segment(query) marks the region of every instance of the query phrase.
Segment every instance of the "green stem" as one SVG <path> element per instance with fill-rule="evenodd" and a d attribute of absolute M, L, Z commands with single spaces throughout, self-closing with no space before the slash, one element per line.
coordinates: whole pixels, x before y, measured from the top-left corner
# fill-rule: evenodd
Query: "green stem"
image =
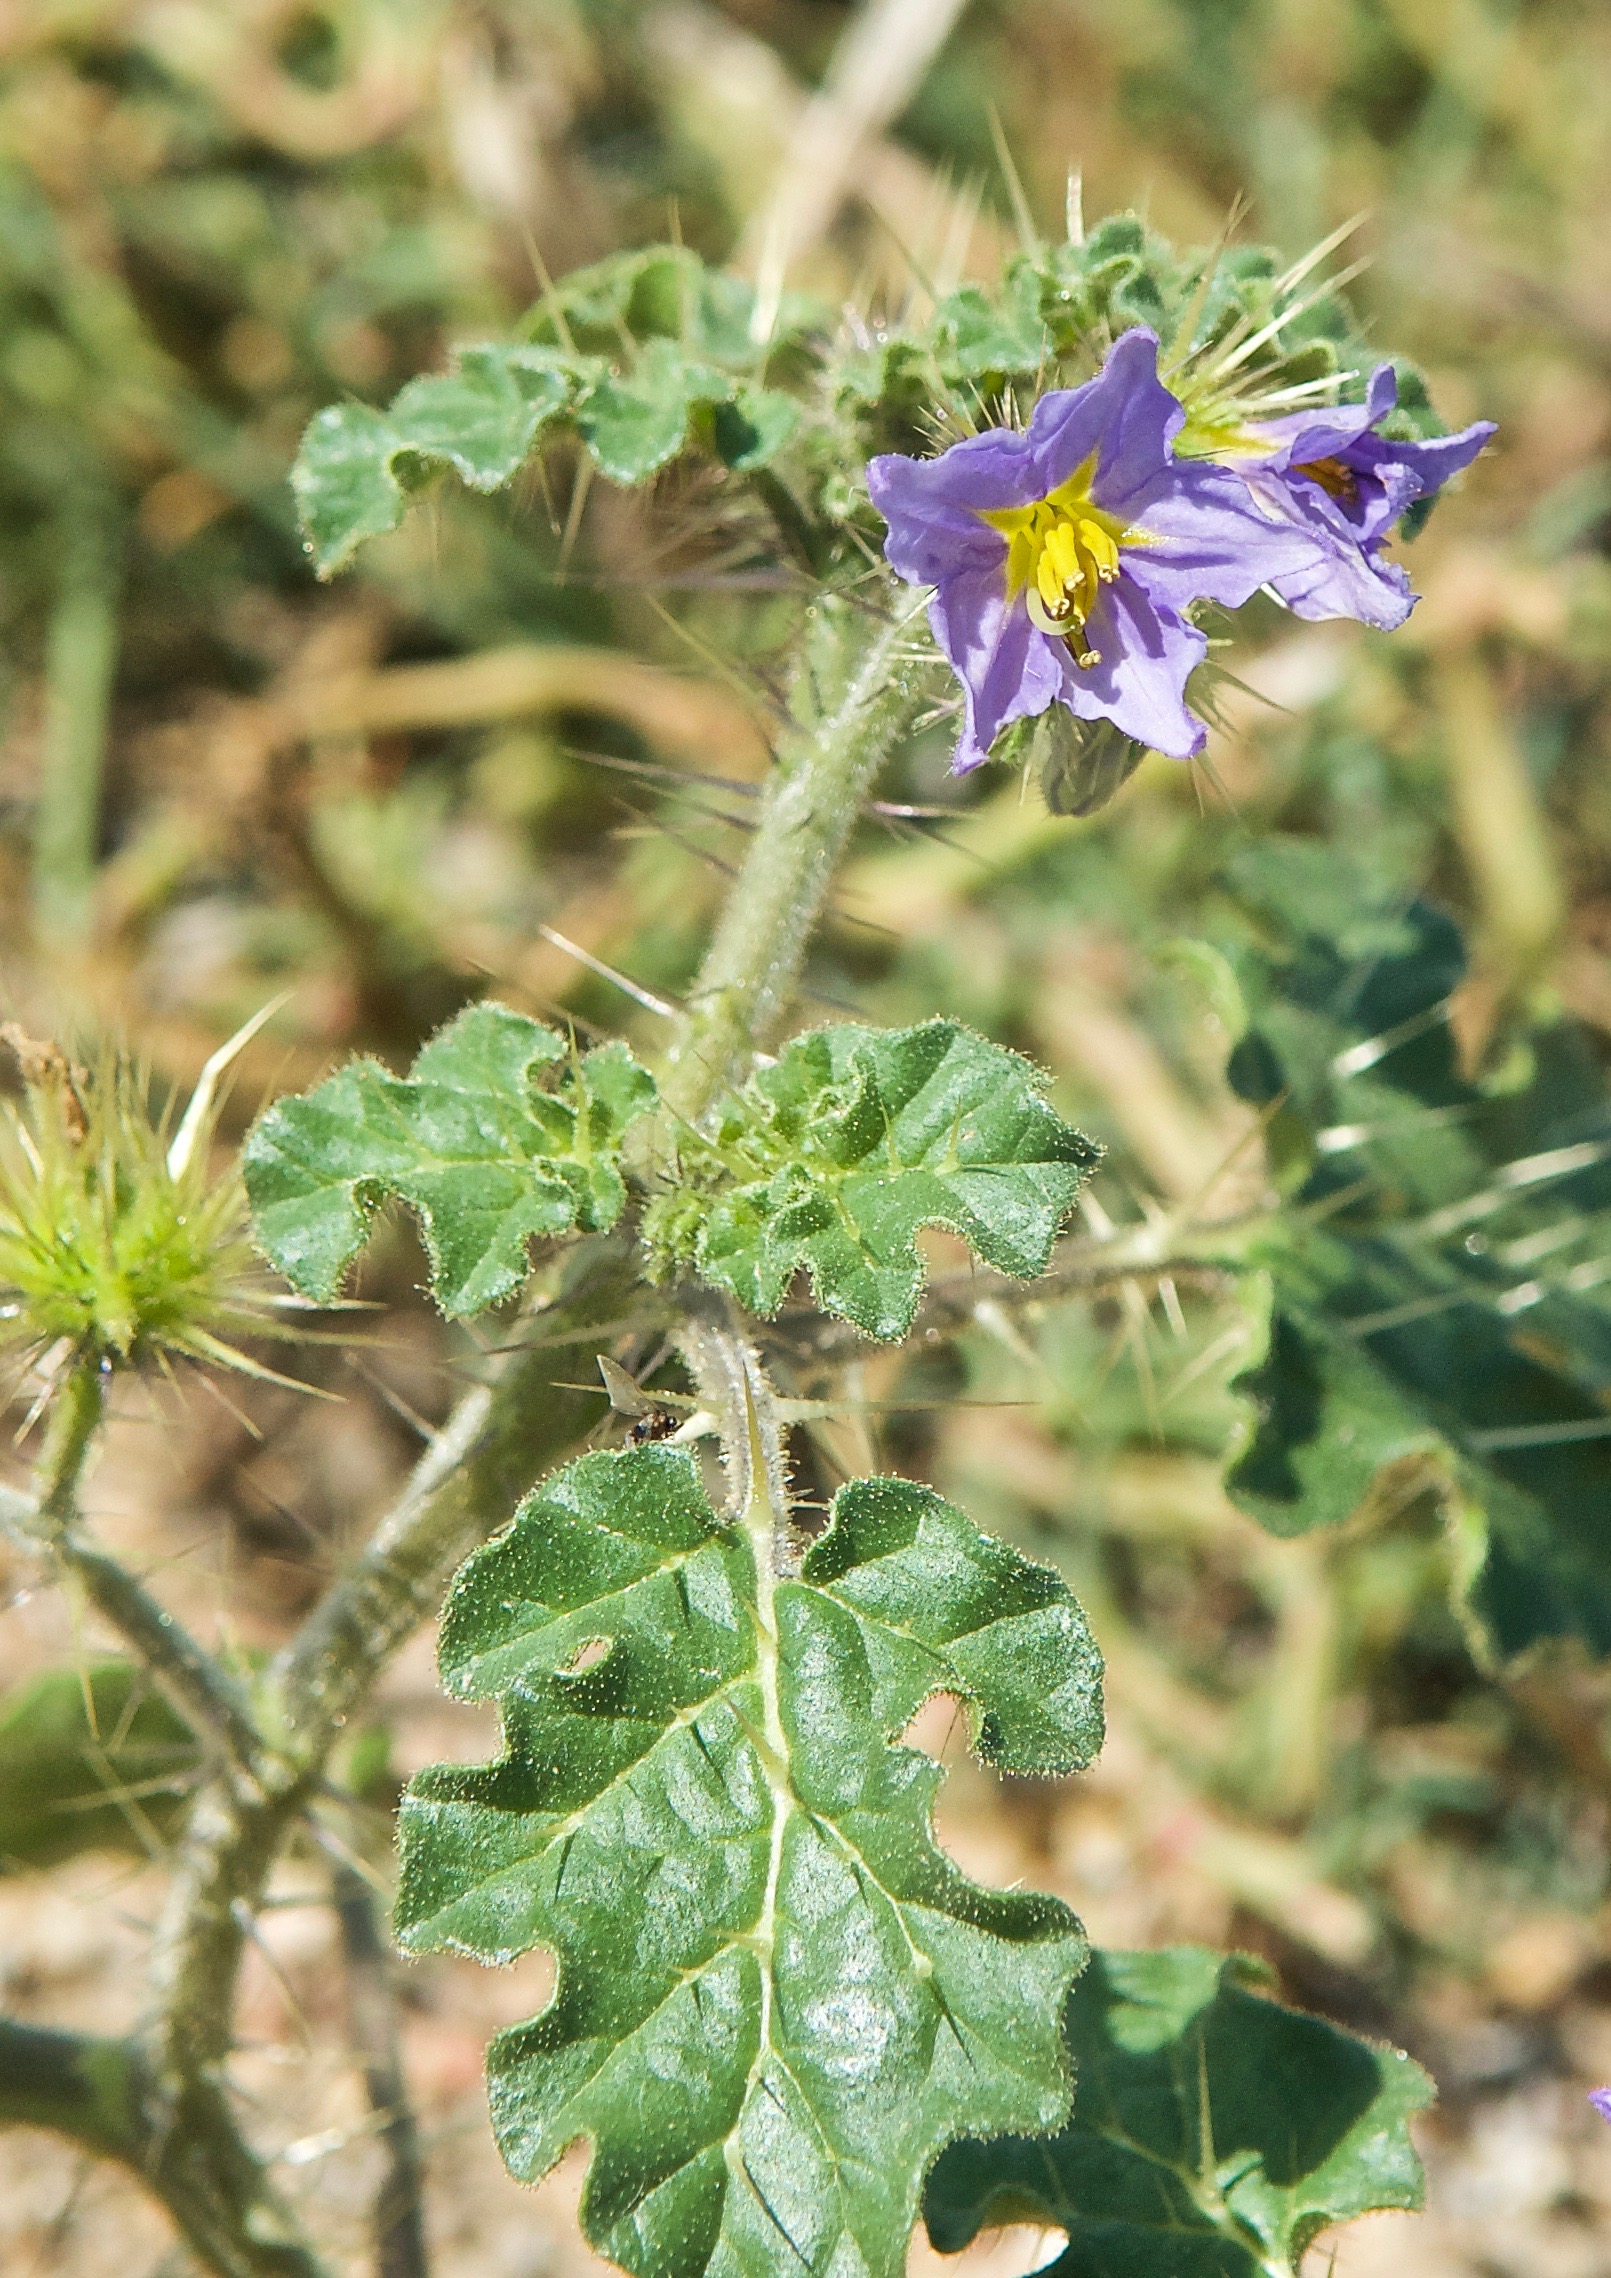
<path fill-rule="evenodd" d="M 632 1249 L 623 1241 L 602 1236 L 576 1246 L 566 1261 L 564 1282 L 541 1321 L 550 1327 L 540 1349 L 509 1354 L 494 1385 L 468 1394 L 422 1458 L 401 1497 L 348 1574 L 334 1584 L 271 1669 L 266 1694 L 279 1705 L 281 1778 L 255 1793 L 224 1777 L 197 1794 L 152 1956 L 154 2017 L 145 2042 L 154 2074 L 174 2100 L 225 2063 L 232 2040 L 234 1983 L 243 1948 L 280 1846 L 313 1795 L 331 1753 L 391 1652 L 435 1609 L 452 1570 L 508 1513 L 537 1476 L 581 1437 L 597 1412 L 591 1396 L 564 1387 L 599 1340 L 593 1324 L 619 1319 L 637 1285 Z"/>
<path fill-rule="evenodd" d="M 223 2278 L 327 2278 L 322 2263 L 302 2242 L 237 2128 L 221 2091 L 202 2081 L 176 2110 L 163 2100 L 136 2045 L 116 2039 L 41 2029 L 0 2018 L 0 2123 L 48 2127 L 94 2154 L 122 2162 L 165 2204 L 186 2241 L 205 2266 Z"/>
<path fill-rule="evenodd" d="M 78 1535 L 80 1497 L 104 1415 L 104 1379 L 95 1361 L 86 1359 L 68 1370 L 51 1404 L 37 1473 L 38 1499 L 8 1498 L 2 1515 L 13 1530 L 78 1578 L 93 1606 L 120 1633 L 186 1719 L 218 1746 L 225 1762 L 193 1809 L 173 1900 L 197 1914 L 189 1947 L 206 1950 L 217 2008 L 204 2026 L 191 2011 L 175 2032 L 153 2034 L 152 2046 L 38 2033 L 14 2025 L 0 2029 L 0 2119 L 48 2126 L 130 2166 L 162 2202 L 203 2263 L 222 2278 L 320 2278 L 320 2264 L 277 2199 L 255 2154 L 239 2132 L 219 2076 L 231 2029 L 233 1976 L 242 1928 L 232 1906 L 236 1889 L 261 1885 L 297 1796 L 294 1779 L 263 1744 L 243 1694 L 170 1612 L 115 1559 Z M 221 1851 L 229 1856 L 227 1876 L 206 1873 Z"/>
<path fill-rule="evenodd" d="M 718 1423 L 729 1488 L 729 1509 L 733 1515 L 765 1509 L 773 1515 L 768 1569 L 772 1578 L 784 1578 L 798 1572 L 801 1544 L 790 1517 L 787 1434 L 776 1395 L 753 1345 L 742 1332 L 735 1309 L 719 1300 L 694 1297 L 677 1331 L 677 1341 L 697 1385 L 701 1402 Z"/>
<path fill-rule="evenodd" d="M 643 1296 L 634 1247 L 620 1236 L 599 1236 L 573 1246 L 563 1265 L 563 1280 L 547 1309 L 526 1321 L 541 1344 L 508 1354 L 494 1383 L 466 1395 L 422 1457 L 400 1497 L 352 1567 L 309 1615 L 276 1667 L 290 1745 L 303 1765 L 321 1765 L 331 1743 L 364 1698 L 385 1659 L 436 1609 L 447 1579 L 473 1546 L 503 1521 L 544 1470 L 579 1440 L 598 1416 L 596 1395 L 568 1387 L 579 1371 L 589 1374 L 601 1323 L 620 1321 Z"/>
<path fill-rule="evenodd" d="M 55 1542 L 60 1562 L 75 1574 L 91 1604 L 132 1649 L 174 1707 L 201 1737 L 210 1741 L 254 1787 L 274 1780 L 276 1768 L 257 1728 L 246 1692 L 170 1611 L 115 1558 L 70 1530 Z"/>
<path fill-rule="evenodd" d="M 672 1114 L 695 1122 L 753 1053 L 771 1038 L 783 1016 L 845 845 L 874 777 L 912 718 L 917 700 L 917 675 L 904 654 L 910 646 L 909 609 L 879 618 L 837 597 L 816 604 L 796 706 L 800 725 L 784 744 L 748 850 L 689 1000 L 689 1013 L 662 1086 Z"/>
<path fill-rule="evenodd" d="M 408 2095 L 397 2030 L 393 1977 L 396 1966 L 370 1884 L 355 1867 L 342 1862 L 336 1869 L 334 1894 L 346 1963 L 351 2039 L 361 2059 L 370 2109 L 379 2122 L 379 2140 L 387 2162 L 372 2209 L 376 2278 L 429 2278 L 421 2199 L 423 2170 L 417 2123 Z"/>
<path fill-rule="evenodd" d="M 34 1549 L 43 1548 L 59 1567 L 75 1575 L 91 1605 L 136 1654 L 182 1717 L 255 1785 L 272 1776 L 272 1768 L 244 1692 L 178 1620 L 120 1561 L 86 1540 L 79 1531 L 81 1489 L 92 1460 L 104 1411 L 104 1379 L 94 1360 L 82 1360 L 70 1369 L 51 1403 L 37 1475 L 36 1499 L 0 1493 L 0 1527 Z"/>
<path fill-rule="evenodd" d="M 103 770 L 117 657 L 121 536 L 110 505 L 98 495 L 85 495 L 74 504 L 65 536 L 61 585 L 49 626 L 45 667 L 45 719 L 42 769 L 34 841 L 34 895 L 36 916 L 42 935 L 59 940 L 81 937 L 88 926 L 96 874 Z"/>
<path fill-rule="evenodd" d="M 101 1372 L 93 1361 L 80 1361 L 70 1369 L 51 1400 L 37 1472 L 37 1509 L 42 1524 L 50 1534 L 59 1534 L 77 1521 L 80 1489 L 90 1461 L 104 1409 L 104 1388 Z"/>

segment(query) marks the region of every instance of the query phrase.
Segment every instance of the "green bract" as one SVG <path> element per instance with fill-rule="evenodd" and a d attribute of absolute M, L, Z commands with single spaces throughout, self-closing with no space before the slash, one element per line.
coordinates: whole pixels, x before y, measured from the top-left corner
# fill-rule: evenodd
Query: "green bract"
<path fill-rule="evenodd" d="M 1253 1022 L 1230 1062 L 1237 1089 L 1272 1109 L 1272 1158 L 1294 1197 L 1282 1221 L 1255 1245 L 1272 1290 L 1267 1353 L 1239 1382 L 1253 1404 L 1253 1427 L 1228 1476 L 1232 1495 L 1275 1532 L 1295 1533 L 1349 1516 L 1385 1465 L 1430 1453 L 1450 1483 L 1476 1547 L 1471 1604 L 1500 1653 L 1517 1653 L 1543 1636 L 1578 1635 L 1600 1653 L 1611 1648 L 1611 1589 L 1604 1556 L 1605 1515 L 1611 1503 L 1611 1283 L 1604 1264 L 1611 1227 L 1611 1139 L 1605 1132 L 1603 1071 L 1587 1036 L 1567 1020 L 1535 1029 L 1527 1040 L 1527 1081 L 1489 1094 L 1461 1075 L 1446 1012 L 1464 960 L 1453 922 L 1421 902 L 1394 903 L 1350 862 L 1292 840 L 1249 851 L 1232 880 L 1260 935 L 1239 968 Z"/>
<path fill-rule="evenodd" d="M 422 1048 L 406 1081 L 371 1061 L 356 1061 L 307 1094 L 281 1101 L 258 1118 L 242 1156 L 258 1243 L 296 1289 L 319 1302 L 334 1302 L 379 1204 L 395 1195 L 418 1213 L 430 1258 L 433 1293 L 445 1313 L 460 1317 L 501 1302 L 525 1276 L 528 1243 L 534 1236 L 606 1229 L 619 1217 L 626 1194 L 617 1164 L 622 1133 L 655 1100 L 654 1082 L 621 1045 L 610 1045 L 578 1058 L 555 1032 L 494 1003 L 463 1011 Z M 558 1066 L 558 1083 L 545 1091 L 538 1077 Z"/>
<path fill-rule="evenodd" d="M 272 1318 L 248 1231 L 245 1196 L 233 1171 L 218 1180 L 209 1176 L 208 1145 L 215 1119 L 206 1094 L 191 1130 L 163 1130 L 140 1071 L 107 1053 L 94 1069 L 73 1068 L 61 1052 L 8 1027 L 5 1039 L 22 1064 L 24 1097 L 0 1100 L 0 1357 L 38 1362 L 68 1350 L 99 1370 L 171 1364 L 176 1357 L 201 1365 L 257 1369 L 233 1340 L 269 1330 Z"/>
<path fill-rule="evenodd" d="M 1370 2211 L 1421 2205 L 1421 2174 L 1406 2122 L 1433 2097 L 1430 2080 L 1410 2058 L 1278 2005 L 1254 1989 L 1265 1973 L 1247 1958 L 1180 1947 L 1156 1952 L 1097 1952 L 1071 1997 L 1067 2029 L 1077 2077 L 1073 2116 L 1057 2139 L 960 2144 L 941 2157 L 928 2186 L 924 2211 L 932 2240 L 943 2251 L 957 2251 L 987 2224 L 1038 2218 L 1067 2228 L 1070 2245 L 1047 2269 L 1059 2278 L 1291 2278 L 1315 2237 L 1332 2224 Z"/>
<path fill-rule="evenodd" d="M 508 1533 L 470 1559 L 449 1599 L 441 1641 L 444 1680 L 461 1697 L 501 1700 L 507 1753 L 494 1765 L 434 1768 L 416 1780 L 404 1805 L 399 1935 L 409 1951 L 451 1949 L 499 1963 L 544 1943 L 559 1961 L 556 1995 L 537 2019 L 499 2035 L 488 2057 L 494 2127 L 513 2173 L 535 2180 L 581 2135 L 595 2147 L 581 2217 L 594 2246 L 643 2278 L 808 2268 L 898 2278 L 929 2162 L 962 2129 L 1047 2129 L 1067 2113 L 1069 2091 L 1057 2020 L 1086 1948 L 1077 1922 L 1056 1899 L 976 1888 L 934 1847 L 928 1827 L 939 1768 L 896 1738 L 927 1697 L 949 1691 L 968 1702 L 979 1753 L 1006 1770 L 1068 1773 L 1087 1763 L 1101 1741 L 1100 1660 L 1078 1609 L 1058 1576 L 988 1539 L 928 1489 L 887 1477 L 847 1485 L 796 1578 L 772 1575 L 777 1519 L 763 1486 L 734 1525 L 716 1517 L 687 1453 L 652 1447 L 582 1458 L 529 1497 Z"/>
<path fill-rule="evenodd" d="M 1040 1096 L 1044 1079 L 1031 1064 L 947 1019 L 895 1032 L 842 1024 L 800 1037 L 750 1079 L 728 1110 L 708 1154 L 691 1142 L 683 1170 L 696 1187 L 715 1189 L 698 1210 L 659 1219 L 675 1256 L 681 1227 L 692 1269 L 762 1317 L 776 1314 L 798 1269 L 808 1269 L 818 1304 L 877 1339 L 896 1340 L 909 1329 L 924 1275 L 915 1240 L 922 1226 L 942 1226 L 963 1237 L 984 1261 L 1016 1277 L 1038 1274 L 1100 1150 L 1061 1120 Z"/>

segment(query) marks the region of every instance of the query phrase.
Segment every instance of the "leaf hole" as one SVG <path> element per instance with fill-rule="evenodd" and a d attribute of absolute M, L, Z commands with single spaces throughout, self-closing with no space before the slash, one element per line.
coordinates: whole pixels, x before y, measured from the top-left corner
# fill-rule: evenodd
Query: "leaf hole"
<path fill-rule="evenodd" d="M 949 1766 L 963 1763 L 970 1755 L 969 1704 L 962 1696 L 948 1692 L 939 1692 L 930 1696 L 919 1708 L 899 1735 L 900 1742 L 927 1755 L 937 1762 Z"/>
<path fill-rule="evenodd" d="M 553 1998 L 557 1974 L 552 1951 L 540 1944 L 489 1971 L 480 1961 L 455 1957 L 448 1965 L 445 2006 L 457 2020 L 472 2019 L 463 2060 L 472 2086 L 479 2090 L 484 2072 L 485 2037 L 493 2030 L 526 2022 L 544 2013 Z"/>
<path fill-rule="evenodd" d="M 601 1636 L 586 1640 L 555 1673 L 562 1678 L 574 1679 L 601 1663 L 611 1651 L 614 1639 Z"/>

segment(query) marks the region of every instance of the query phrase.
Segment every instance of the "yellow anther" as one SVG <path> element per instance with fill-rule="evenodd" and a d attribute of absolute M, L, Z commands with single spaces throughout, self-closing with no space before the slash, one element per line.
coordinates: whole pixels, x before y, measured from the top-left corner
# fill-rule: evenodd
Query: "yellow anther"
<path fill-rule="evenodd" d="M 1059 586 L 1072 594 L 1074 588 L 1085 583 L 1080 557 L 1079 536 L 1073 523 L 1061 519 L 1054 522 L 1044 536 L 1043 564 L 1050 563 Z"/>
<path fill-rule="evenodd" d="M 1035 584 L 1046 612 L 1055 619 L 1065 618 L 1071 613 L 1072 599 L 1067 593 L 1055 559 L 1052 547 L 1048 544 L 1041 551 L 1035 569 Z"/>
<path fill-rule="evenodd" d="M 1066 639 L 1077 663 L 1086 670 L 1100 662 L 1100 652 L 1083 645 L 1086 621 L 1098 601 L 1100 588 L 1120 576 L 1120 540 L 1145 543 L 1141 533 L 1129 531 L 1090 498 L 1089 483 L 1094 471 L 1094 459 L 1046 498 L 1022 508 L 981 510 L 981 516 L 1008 540 L 1007 582 L 1010 596 L 1022 595 L 1032 622 L 1050 637 Z"/>
<path fill-rule="evenodd" d="M 1310 479 L 1331 496 L 1347 506 L 1353 507 L 1358 501 L 1358 479 L 1354 469 L 1339 459 L 1332 457 L 1301 464 L 1292 469 L 1293 473 Z"/>
<path fill-rule="evenodd" d="M 1081 517 L 1078 527 L 1079 544 L 1094 564 L 1098 579 L 1103 583 L 1112 582 L 1119 573 L 1120 558 L 1118 545 L 1113 535 L 1099 523 L 1088 517 Z"/>

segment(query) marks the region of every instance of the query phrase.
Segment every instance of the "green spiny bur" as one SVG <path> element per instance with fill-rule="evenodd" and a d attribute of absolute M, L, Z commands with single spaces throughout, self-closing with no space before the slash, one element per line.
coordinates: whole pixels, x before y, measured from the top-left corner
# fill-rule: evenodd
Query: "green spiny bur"
<path fill-rule="evenodd" d="M 943 2154 L 928 2184 L 924 2212 L 932 2241 L 943 2252 L 958 2252 L 984 2227 L 1017 2220 L 1056 2223 L 1071 2234 L 1066 2251 L 1046 2268 L 1058 2278 L 1290 2278 L 1316 2236 L 1334 2223 L 1376 2210 L 1419 2208 L 1423 2184 L 1407 2121 L 1433 2098 L 1432 2083 L 1411 2059 L 1268 1999 L 1261 1964 L 1184 1946 L 1155 1952 L 1096 1952 L 1068 2004 L 1068 2038 L 1077 2080 L 1073 2114 L 1057 2138 L 964 2142 Z"/>
<path fill-rule="evenodd" d="M 1005 1769 L 1064 1774 L 1087 1764 L 1101 1741 L 1100 1658 L 1059 1577 L 984 1537 L 929 1489 L 887 1477 L 847 1485 L 797 1578 L 770 1573 L 776 1517 L 763 1493 L 735 1526 L 717 1518 L 684 1451 L 648 1447 L 582 1458 L 529 1497 L 507 1534 L 470 1558 L 450 1599 L 442 1633 L 443 1677 L 459 1696 L 501 1700 L 507 1753 L 497 1764 L 426 1771 L 404 1802 L 398 1932 L 408 1951 L 452 1950 L 503 1963 L 540 1942 L 556 1952 L 559 1984 L 548 2008 L 492 2043 L 489 2078 L 494 2127 L 513 2173 L 535 2181 L 579 2135 L 594 2143 L 581 2220 L 592 2244 L 641 2278 L 808 2267 L 899 2278 L 927 2166 L 961 2128 L 1046 2130 L 1064 2118 L 1070 2091 L 1057 2020 L 1086 1948 L 1077 1922 L 1057 1900 L 975 1887 L 935 1848 L 928 1828 L 939 1768 L 896 1738 L 925 1699 L 944 1690 L 967 1701 L 980 1754 Z"/>
<path fill-rule="evenodd" d="M 618 1164 L 621 1135 L 656 1098 L 654 1082 L 619 1044 L 576 1058 L 559 1035 L 523 1016 L 491 1003 L 468 1007 L 422 1049 L 406 1081 L 370 1061 L 356 1061 L 307 1094 L 280 1101 L 257 1120 L 245 1143 L 243 1165 L 257 1242 L 299 1292 L 321 1303 L 335 1302 L 379 1205 L 394 1196 L 417 1213 L 430 1259 L 433 1295 L 448 1315 L 466 1316 L 511 1296 L 525 1277 L 528 1243 L 537 1236 L 606 1229 L 619 1217 L 626 1195 Z M 560 1070 L 554 1089 L 539 1088 L 543 1075 Z"/>

